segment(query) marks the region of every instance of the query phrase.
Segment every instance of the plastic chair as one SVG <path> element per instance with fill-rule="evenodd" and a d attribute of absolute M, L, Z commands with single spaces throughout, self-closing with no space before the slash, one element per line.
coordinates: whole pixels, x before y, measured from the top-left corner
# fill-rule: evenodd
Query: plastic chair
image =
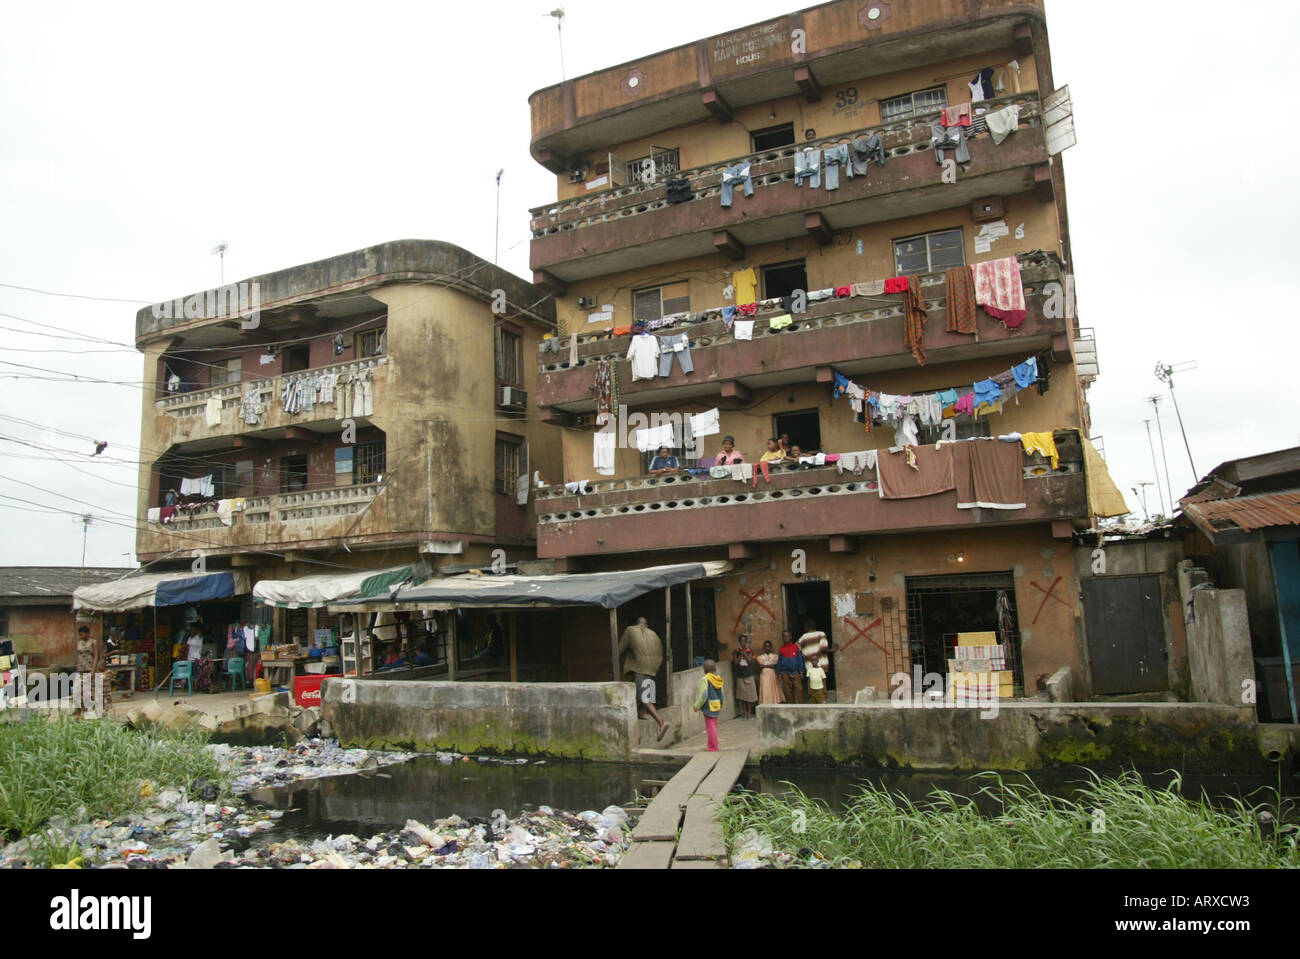
<path fill-rule="evenodd" d="M 235 684 L 238 680 L 240 690 L 246 689 L 244 670 L 244 659 L 241 657 L 233 657 L 226 660 L 227 677 L 231 680 L 231 691 L 235 691 Z"/>
<path fill-rule="evenodd" d="M 174 689 L 175 683 L 178 679 L 183 680 L 187 683 L 188 690 L 187 695 L 193 696 L 194 688 L 193 665 L 190 661 L 182 661 L 174 663 L 169 688 L 169 696 L 174 695 Z"/>

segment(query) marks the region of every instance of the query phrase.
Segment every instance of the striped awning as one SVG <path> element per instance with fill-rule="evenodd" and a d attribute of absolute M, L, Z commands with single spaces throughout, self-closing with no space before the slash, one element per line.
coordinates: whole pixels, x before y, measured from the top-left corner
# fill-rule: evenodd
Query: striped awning
<path fill-rule="evenodd" d="M 332 574 L 316 574 L 288 580 L 259 580 L 253 588 L 254 599 L 263 604 L 281 608 L 311 608 L 324 606 L 342 599 L 387 597 L 392 586 L 414 579 L 416 574 L 413 568 L 408 565 L 389 569 L 352 571 Z"/>

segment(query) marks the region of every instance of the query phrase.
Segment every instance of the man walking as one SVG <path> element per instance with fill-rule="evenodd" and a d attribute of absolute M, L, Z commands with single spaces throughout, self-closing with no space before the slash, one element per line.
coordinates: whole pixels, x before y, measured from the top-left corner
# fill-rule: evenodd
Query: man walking
<path fill-rule="evenodd" d="M 647 625 L 646 617 L 638 617 L 636 624 L 628 627 L 621 636 L 618 647 L 621 663 L 621 675 L 632 674 L 641 716 L 648 713 L 659 725 L 656 741 L 661 741 L 667 732 L 669 726 L 660 716 L 655 707 L 656 692 L 654 678 L 663 662 L 663 650 L 661 638 Z"/>

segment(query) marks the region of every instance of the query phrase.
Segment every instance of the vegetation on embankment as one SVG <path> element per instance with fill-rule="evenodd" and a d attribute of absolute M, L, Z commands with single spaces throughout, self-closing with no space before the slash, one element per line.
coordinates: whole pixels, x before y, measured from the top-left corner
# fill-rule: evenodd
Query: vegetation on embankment
<path fill-rule="evenodd" d="M 1280 809 L 1276 792 L 1270 801 L 1253 804 L 1234 798 L 1216 805 L 1182 797 L 1178 777 L 1165 789 L 1150 788 L 1133 772 L 1106 779 L 1093 773 L 1072 798 L 1051 797 L 1033 784 L 1013 784 L 992 773 L 985 773 L 983 812 L 972 798 L 938 790 L 921 803 L 867 783 L 840 813 L 791 786 L 788 795 L 746 793 L 730 796 L 721 815 L 727 842 L 735 856 L 740 834 L 752 829 L 771 842 L 773 849 L 805 862 L 814 855 L 837 867 L 892 868 L 1143 868 L 1149 869 L 1300 868 L 1300 827 Z"/>
<path fill-rule="evenodd" d="M 61 717 L 0 724 L 0 844 L 40 831 L 54 816 L 75 817 L 84 807 L 84 819 L 115 819 L 146 804 L 149 796 L 164 789 L 188 787 L 197 779 L 207 779 L 226 792 L 230 777 L 204 747 L 208 736 L 198 731 L 175 732 L 156 727 L 140 733 L 107 720 L 74 720 Z"/>

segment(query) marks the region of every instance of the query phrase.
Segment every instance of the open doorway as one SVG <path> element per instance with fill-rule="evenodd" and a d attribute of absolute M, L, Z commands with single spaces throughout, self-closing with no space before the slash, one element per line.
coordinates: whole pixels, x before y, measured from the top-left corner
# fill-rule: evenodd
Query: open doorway
<path fill-rule="evenodd" d="M 1005 648 L 1005 669 L 1012 672 L 1017 695 L 1024 695 L 1024 679 L 1021 662 L 1019 630 L 1013 574 L 1007 572 L 923 577 L 908 577 L 906 581 L 906 598 L 911 660 L 914 665 L 921 665 L 925 673 L 938 673 L 946 677 L 949 671 L 949 660 L 956 658 L 959 634 L 978 633 L 994 633 L 994 641 L 986 645 L 999 645 Z"/>
<path fill-rule="evenodd" d="M 795 262 L 762 267 L 763 292 L 764 298 L 776 298 L 789 296 L 796 290 L 807 291 L 808 285 L 805 261 L 801 260 Z"/>
<path fill-rule="evenodd" d="M 825 632 L 830 642 L 830 653 L 826 682 L 828 691 L 836 690 L 835 654 L 835 640 L 832 629 L 830 582 L 820 581 L 783 584 L 785 629 L 789 629 L 795 641 L 807 630 L 806 623 L 811 620 L 817 629 Z M 774 645 L 779 645 L 779 639 Z"/>
<path fill-rule="evenodd" d="M 784 434 L 789 435 L 792 446 L 798 446 L 801 452 L 821 451 L 820 417 L 817 409 L 778 414 L 773 415 L 774 436 L 778 438 Z"/>

